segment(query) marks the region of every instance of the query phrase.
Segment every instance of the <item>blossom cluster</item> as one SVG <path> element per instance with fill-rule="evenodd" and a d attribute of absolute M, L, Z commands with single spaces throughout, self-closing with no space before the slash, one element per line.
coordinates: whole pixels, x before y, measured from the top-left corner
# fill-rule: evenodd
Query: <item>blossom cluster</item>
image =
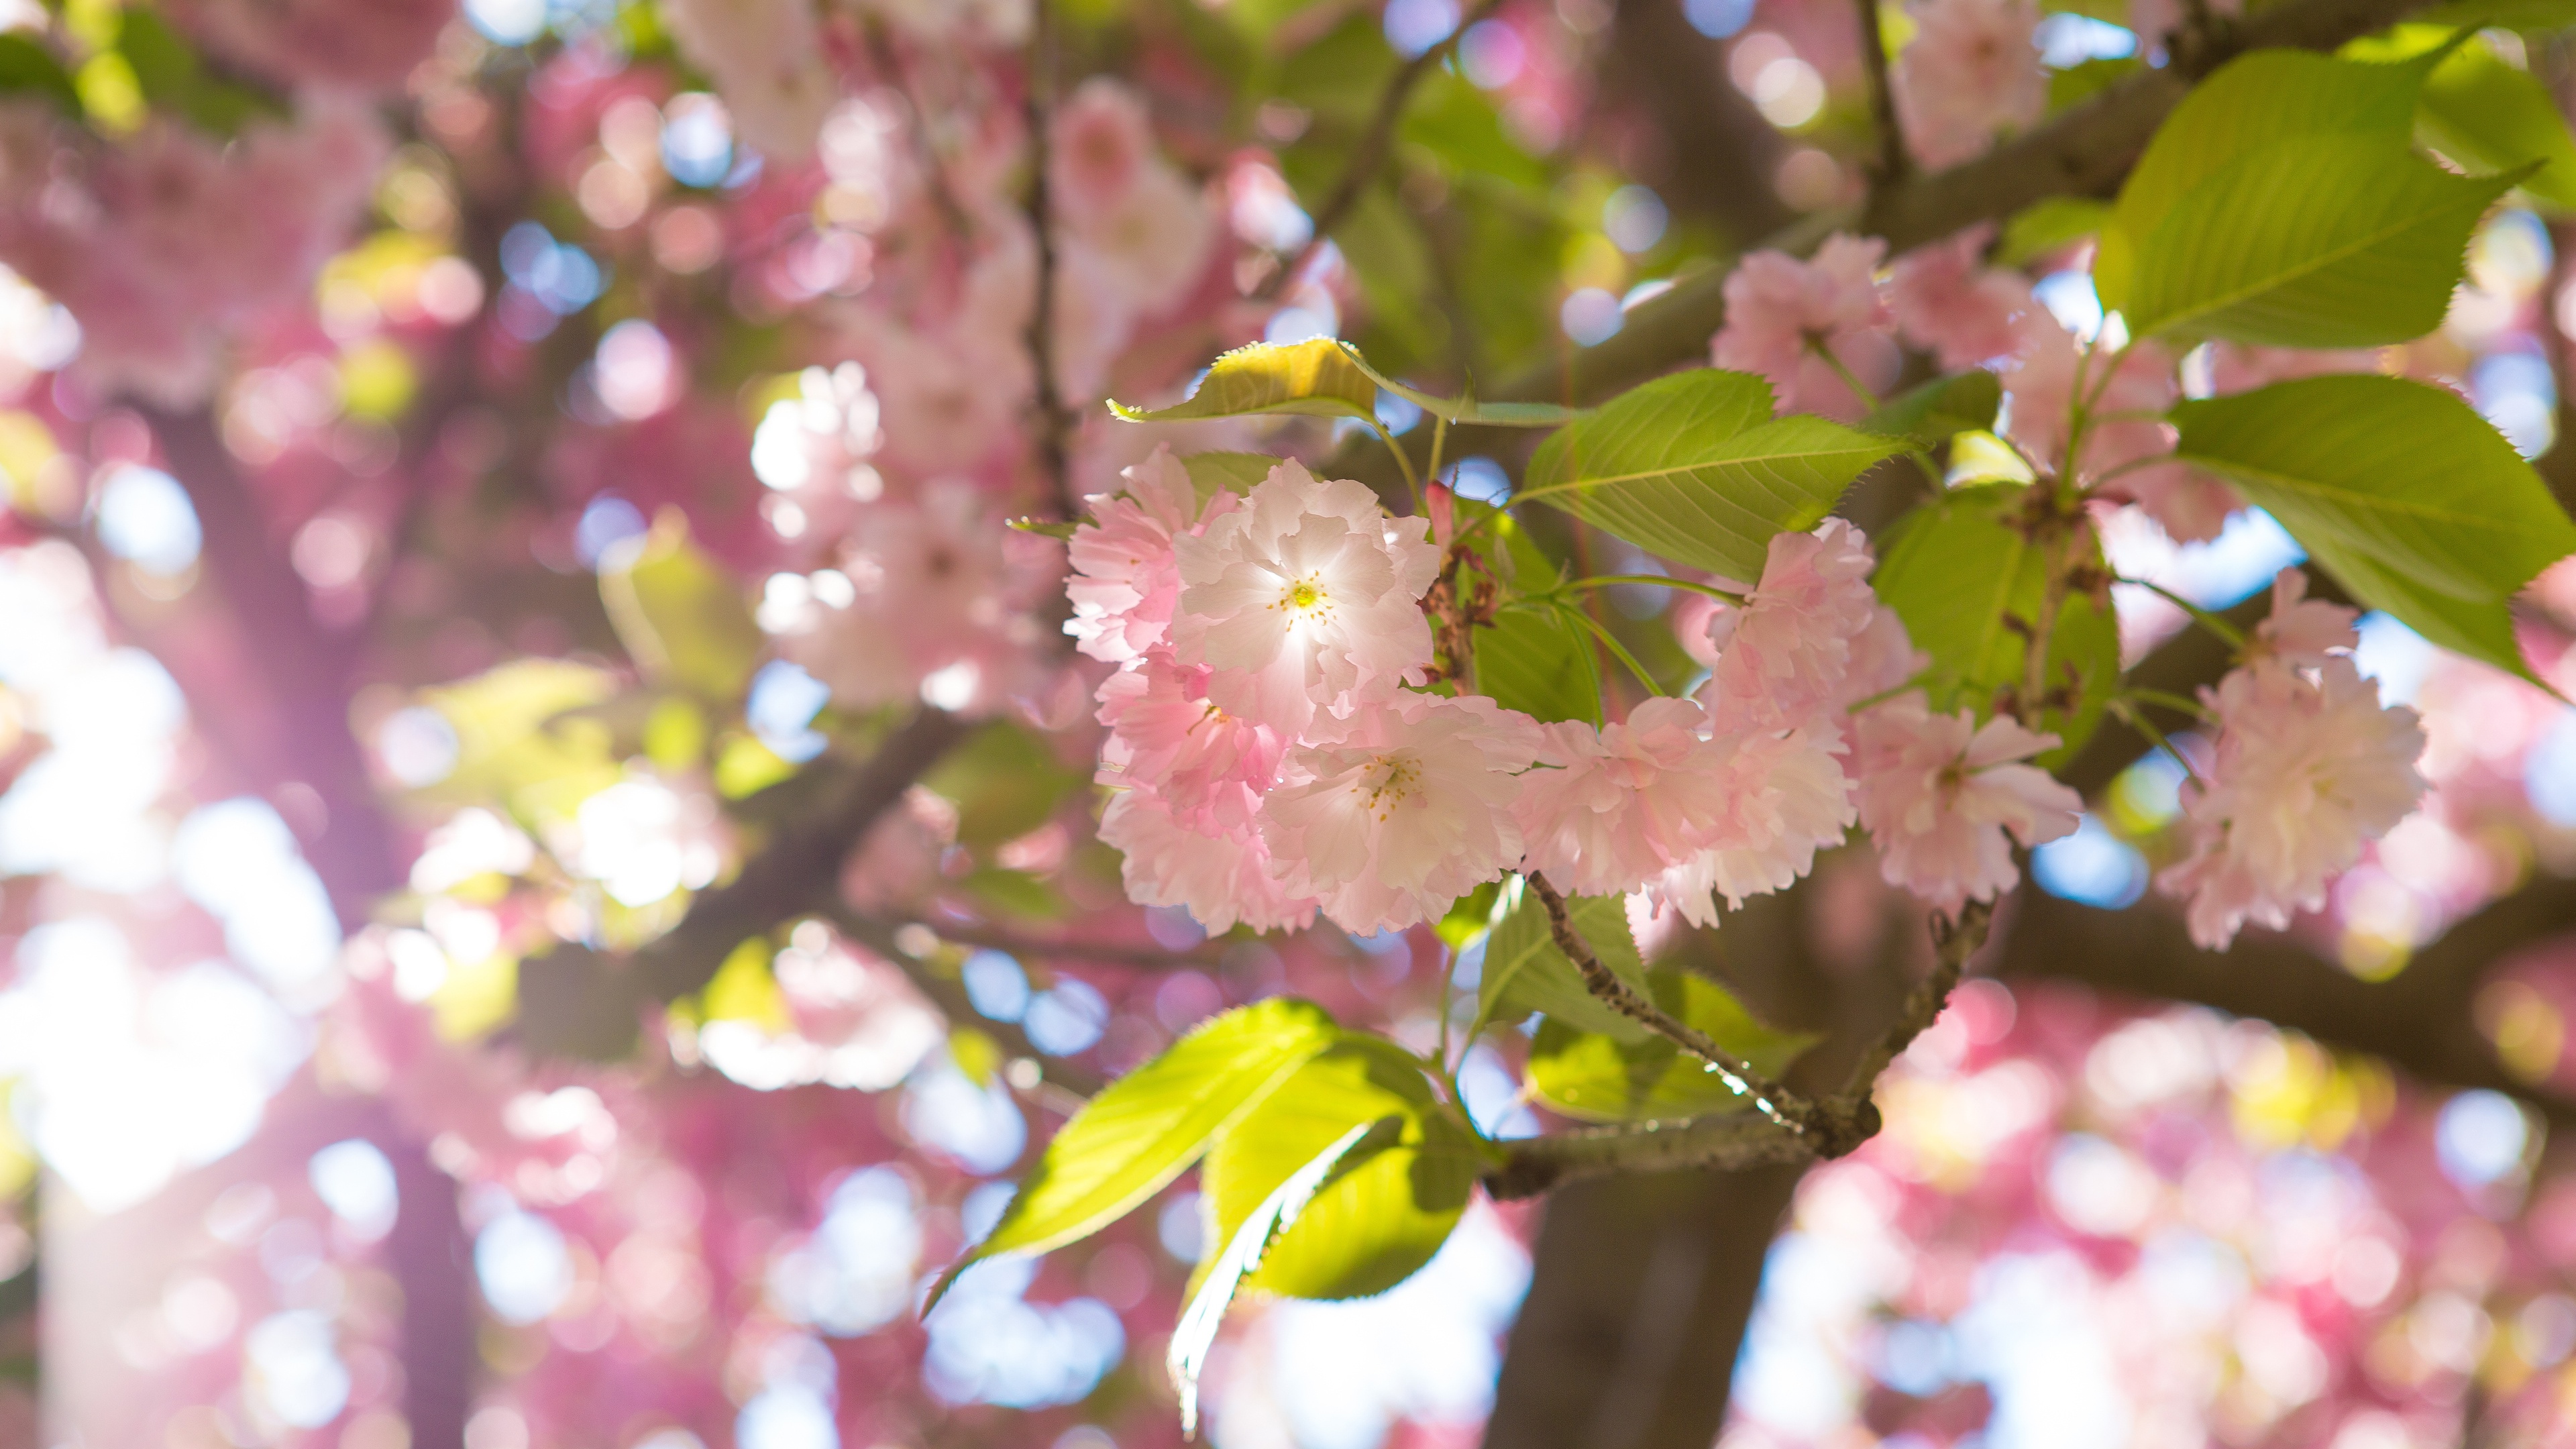
<path fill-rule="evenodd" d="M 1852 383 L 1876 391 L 1897 377 L 1899 340 L 1933 357 L 1945 369 L 1989 368 L 1997 374 L 2007 399 L 1998 430 L 2038 468 L 2095 485 L 2094 497 L 2137 504 L 2178 542 L 2211 539 L 2241 502 L 2223 482 L 2165 457 L 2175 445 L 2170 426 L 2154 419 L 2180 396 L 2176 357 L 2152 342 L 2097 358 L 2036 296 L 2027 276 L 1982 261 L 1991 231 L 1978 227 L 1885 264 L 1885 242 L 1835 235 L 1808 261 L 1775 252 L 1753 253 L 1724 285 L 1728 319 L 1710 347 L 1715 364 L 1763 374 L 1784 407 L 1854 421 L 1870 404 Z M 2079 392 L 2093 418 L 2079 439 L 2069 436 Z"/>
<path fill-rule="evenodd" d="M 1790 885 L 1859 820 L 1877 842 L 1886 878 L 1946 910 L 1992 896 L 2018 879 L 2008 839 L 2033 846 L 2073 831 L 2080 802 L 2027 760 L 2057 743 L 2010 720 L 1935 713 L 1908 681 L 1922 667 L 1900 621 L 1870 590 L 1867 542 L 1845 521 L 1774 537 L 1761 579 L 1709 625 L 1716 666 L 1694 697 L 1649 699 L 1619 721 L 1538 721 L 1482 695 L 1428 692 L 1434 638 L 1422 606 L 1445 554 L 1425 518 L 1390 518 L 1367 487 L 1282 462 L 1246 494 L 1196 488 L 1182 461 L 1163 451 L 1128 472 L 1124 494 L 1098 496 L 1072 543 L 1072 633 L 1083 653 L 1119 667 L 1099 688 L 1103 783 L 1116 787 L 1100 835 L 1123 852 L 1129 894 L 1144 904 L 1184 907 L 1210 929 L 1300 927 L 1319 914 L 1354 932 L 1403 927 L 1440 916 L 1457 897 L 1509 870 L 1537 872 L 1578 895 L 1642 894 L 1706 925 L 1717 908 Z"/>
<path fill-rule="evenodd" d="M 2288 569 L 2275 579 L 2272 616 L 2249 642 L 2247 659 L 2201 696 L 2218 729 L 2197 777 L 2183 788 L 2184 819 L 2191 843 L 2189 856 L 2160 875 L 2160 887 L 2188 900 L 2187 920 L 2196 943 L 2222 948 L 2248 920 L 2278 929 L 2289 924 L 2291 912 L 2323 907 L 2327 882 L 2356 863 L 2365 844 L 2383 835 L 2414 811 L 2427 786 L 2416 765 L 2426 740 L 2415 710 L 2381 704 L 2375 683 L 2361 676 L 2348 651 L 2358 643 L 2353 610 L 2304 598 L 2304 574 Z"/>

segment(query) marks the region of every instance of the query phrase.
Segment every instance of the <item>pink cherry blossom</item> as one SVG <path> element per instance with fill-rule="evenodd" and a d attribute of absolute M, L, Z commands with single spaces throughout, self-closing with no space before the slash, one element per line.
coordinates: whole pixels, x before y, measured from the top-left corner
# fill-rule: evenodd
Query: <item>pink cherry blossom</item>
<path fill-rule="evenodd" d="M 2357 610 L 2306 597 L 2307 579 L 2303 570 L 2294 567 L 2282 569 L 2274 579 L 2270 617 L 2256 626 L 2250 646 L 2252 657 L 2272 659 L 2291 667 L 2321 667 L 2337 652 L 2347 652 L 2358 646 Z"/>
<path fill-rule="evenodd" d="M 1099 721 L 1113 731 L 1103 750 L 1103 783 L 1148 786 L 1161 796 L 1176 818 L 1195 828 L 1243 828 L 1250 824 L 1253 802 L 1274 783 L 1287 742 L 1263 725 L 1234 717 L 1206 698 L 1207 668 L 1177 664 L 1159 653 L 1136 669 L 1115 674 L 1101 685 Z"/>
<path fill-rule="evenodd" d="M 1437 919 L 1456 898 L 1520 862 L 1525 842 L 1512 808 L 1521 780 L 1544 744 L 1538 723 L 1479 695 L 1457 699 L 1404 691 L 1391 700 L 1363 707 L 1322 740 L 1292 751 L 1285 772 L 1290 779 L 1264 801 L 1261 830 L 1289 894 L 1320 898 L 1325 915 L 1347 930 L 1364 933 Z"/>
<path fill-rule="evenodd" d="M 1954 915 L 1968 899 L 1992 899 L 2019 879 L 2006 835 L 2030 847 L 2074 832 L 2082 807 L 2080 796 L 2035 766 L 2017 763 L 2058 744 L 2056 736 L 2032 732 L 2005 715 L 1978 726 L 1970 708 L 1944 715 L 1931 712 L 1918 692 L 1875 706 L 1857 717 L 1855 764 L 1859 816 L 1880 851 L 1883 878 Z"/>
<path fill-rule="evenodd" d="M 1256 931 L 1301 929 L 1312 923 L 1318 902 L 1288 890 L 1274 871 L 1271 852 L 1261 833 L 1246 829 L 1199 832 L 1175 817 L 1169 803 L 1151 790 L 1134 789 L 1117 792 L 1103 813 L 1098 838 L 1122 853 L 1122 878 L 1129 898 L 1143 905 L 1184 908 L 1204 929 L 1217 934 L 1242 924 Z"/>
<path fill-rule="evenodd" d="M 1813 348 L 1824 347 L 1873 389 L 1882 388 L 1895 376 L 1897 356 L 1886 330 L 1892 320 L 1873 276 L 1885 253 L 1885 241 L 1837 234 L 1827 239 L 1810 262 L 1774 250 L 1748 255 L 1723 285 L 1727 322 L 1712 340 L 1711 355 L 1717 367 L 1757 373 L 1770 380 L 1780 412 L 1811 411 L 1846 420 L 1859 418 L 1867 406 Z"/>
<path fill-rule="evenodd" d="M 202 40 L 209 49 L 248 69 L 284 81 L 325 87 L 382 90 L 398 87 L 412 67 L 428 55 L 441 29 L 457 14 L 456 0 L 174 0 L 166 7 L 173 21 Z"/>
<path fill-rule="evenodd" d="M 1180 588 L 1172 539 L 1197 530 L 1203 521 L 1200 500 L 1183 464 L 1161 445 L 1147 460 L 1123 470 L 1124 492 L 1088 498 L 1090 519 L 1077 529 L 1067 547 L 1074 572 L 1066 584 L 1074 615 L 1063 627 L 1082 653 L 1109 663 L 1130 664 L 1165 641 Z M 1236 494 L 1220 491 L 1208 501 L 1206 518 L 1232 510 L 1240 501 Z"/>
<path fill-rule="evenodd" d="M 2262 659 L 2233 671 L 2203 696 L 2220 726 L 2208 763 L 2183 792 L 2184 817 L 2192 838 L 2191 855 L 2158 876 L 2160 888 L 2189 900 L 2187 918 L 2194 941 L 2211 950 L 2225 946 L 2248 920 L 2277 929 L 2287 925 L 2293 912 L 2323 906 L 2327 881 L 2358 861 L 2363 844 L 2384 834 L 2413 811 L 2427 786 L 2414 765 L 2426 741 L 2416 712 L 2403 706 L 2381 707 L 2376 684 L 2360 675 L 2349 657 L 2329 656 L 2308 676 L 2281 658 Z"/>
<path fill-rule="evenodd" d="M 1659 698 L 1640 703 L 1627 720 L 1597 729 L 1583 721 L 1548 724 L 1544 767 L 1523 775 L 1514 813 L 1527 845 L 1526 869 L 1545 872 L 1560 889 L 1580 895 L 1626 894 L 1706 845 L 1709 828 L 1730 814 L 1736 741 L 1706 738 L 1706 712 L 1690 700 Z"/>
<path fill-rule="evenodd" d="M 1782 532 L 1771 539 L 1762 578 L 1740 607 L 1723 609 L 1713 617 L 1708 633 L 1719 654 L 1701 697 L 1721 729 L 1790 728 L 1838 715 L 1853 697 L 1844 692 L 1855 645 L 1882 612 L 1866 579 L 1874 563 L 1865 535 L 1844 520 L 1828 519 L 1811 533 Z"/>
<path fill-rule="evenodd" d="M 1931 167 L 1954 165 L 1982 153 L 1998 132 L 2031 124 L 2046 111 L 2048 83 L 2033 36 L 2041 15 L 2037 0 L 1927 0 L 1910 8 L 1919 31 L 1896 58 L 1890 79 L 1904 133 L 1916 155 Z"/>
<path fill-rule="evenodd" d="M 1982 259 L 1993 230 L 1982 225 L 1962 232 L 1944 242 L 1912 251 L 1893 264 L 1889 289 L 1891 308 L 1900 331 L 1913 344 L 1932 351 L 1941 367 L 1954 370 L 1978 366 L 2014 354 L 2023 338 L 2015 323 L 2038 308 L 2027 279 L 2015 270 L 1985 267 Z"/>
<path fill-rule="evenodd" d="M 1714 897 L 1723 896 L 1731 910 L 1749 897 L 1783 889 L 1812 869 L 1817 850 L 1839 844 L 1855 818 L 1850 782 L 1838 757 L 1844 746 L 1835 731 L 1803 728 L 1785 731 L 1761 730 L 1719 738 L 1731 751 L 1726 763 L 1730 792 L 1724 815 L 1702 831 L 1705 848 L 1675 863 L 1647 886 L 1649 893 L 1701 926 L 1717 925 Z"/>
<path fill-rule="evenodd" d="M 1348 480 L 1316 480 L 1296 461 L 1283 461 L 1236 509 L 1212 520 L 1202 535 L 1174 539 L 1182 594 L 1172 633 L 1178 659 L 1213 667 L 1208 696 L 1230 711 L 1291 735 L 1302 733 L 1320 707 L 1342 716 L 1367 698 L 1380 697 L 1432 660 L 1431 631 L 1417 603 L 1438 573 L 1439 555 L 1422 518 L 1389 519 L 1367 486 Z"/>
<path fill-rule="evenodd" d="M 1087 79 L 1066 98 L 1052 116 L 1049 156 L 1050 207 L 1077 225 L 1108 215 L 1125 201 L 1158 156 L 1143 98 L 1116 81 L 1102 75 Z"/>

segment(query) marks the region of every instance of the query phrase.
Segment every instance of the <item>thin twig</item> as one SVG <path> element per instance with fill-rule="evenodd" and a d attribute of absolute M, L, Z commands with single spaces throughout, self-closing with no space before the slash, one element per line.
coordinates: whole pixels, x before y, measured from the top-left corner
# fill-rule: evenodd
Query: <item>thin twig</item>
<path fill-rule="evenodd" d="M 1027 208 L 1036 248 L 1035 303 L 1028 327 L 1027 343 L 1035 373 L 1035 407 L 1039 417 L 1039 460 L 1065 518 L 1080 518 L 1083 504 L 1074 494 L 1069 459 L 1069 435 L 1076 421 L 1060 394 L 1054 366 L 1053 307 L 1057 277 L 1050 184 L 1054 51 L 1054 20 L 1051 0 L 1035 0 L 1025 91 L 1025 122 L 1029 137 L 1031 169 Z"/>
<path fill-rule="evenodd" d="M 1814 1107 L 1802 1097 L 1760 1075 L 1749 1063 L 1722 1048 L 1707 1035 L 1671 1017 L 1607 968 L 1574 926 L 1564 897 L 1538 872 L 1526 875 L 1527 887 L 1537 895 L 1549 918 L 1552 937 L 1580 974 L 1588 991 L 1597 999 L 1709 1065 L 1734 1093 L 1750 1098 L 1755 1109 L 1774 1124 L 1793 1133 L 1803 1134 Z"/>
<path fill-rule="evenodd" d="M 1910 167 L 1910 160 L 1896 107 L 1878 0 L 1855 0 L 1860 31 L 1861 49 L 1868 76 L 1872 113 L 1881 149 L 1872 166 L 1875 185 L 1892 185 L 1904 179 Z"/>
<path fill-rule="evenodd" d="M 1480 0 L 1461 19 L 1448 36 L 1402 65 L 1385 85 L 1367 130 L 1350 150 L 1347 167 L 1322 205 L 1313 211 L 1311 235 L 1263 283 L 1255 294 L 1256 300 L 1271 300 L 1287 287 L 1351 213 L 1385 161 L 1410 95 L 1425 76 L 1449 57 L 1467 31 L 1499 7 L 1500 0 Z"/>
<path fill-rule="evenodd" d="M 1863 1058 L 1842 1094 L 1806 1105 L 1809 1116 L 1806 1130 L 1782 1134 L 1772 1123 L 1738 1112 L 1601 1127 L 1519 1140 L 1507 1145 L 1504 1164 L 1483 1179 L 1489 1194 L 1504 1200 L 1537 1196 L 1569 1181 L 1600 1176 L 1697 1168 L 1732 1170 L 1764 1165 L 1827 1160 L 1847 1154 L 1876 1134 L 1882 1123 L 1871 1096 L 1879 1076 L 1940 1013 L 1971 956 L 1986 942 L 1993 909 L 1985 902 L 1970 902 L 1955 921 L 1935 916 L 1931 926 L 1936 950 L 1934 968 L 1909 996 L 1895 1021 Z M 1557 939 L 1564 950 L 1570 929 Z M 1544 889 L 1533 875 L 1532 888 Z"/>

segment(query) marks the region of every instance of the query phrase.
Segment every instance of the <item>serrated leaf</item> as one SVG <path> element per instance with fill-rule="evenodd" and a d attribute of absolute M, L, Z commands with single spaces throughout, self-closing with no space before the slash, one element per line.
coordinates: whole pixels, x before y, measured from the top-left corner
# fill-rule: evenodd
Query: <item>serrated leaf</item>
<path fill-rule="evenodd" d="M 1514 883 L 1519 898 L 1488 938 L 1479 987 L 1478 1023 L 1515 1021 L 1537 1011 L 1581 1029 L 1625 1040 L 1644 1040 L 1649 1034 L 1644 1027 L 1608 1007 L 1590 993 L 1574 963 L 1555 945 L 1548 916 L 1538 896 Z M 1646 990 L 1646 972 L 1628 924 L 1624 899 L 1605 897 L 1571 897 L 1567 902 L 1569 920 L 1606 969 L 1639 991 Z"/>
<path fill-rule="evenodd" d="M 2533 467 L 2466 402 L 2445 389 L 2389 376 L 2341 375 L 2290 381 L 2242 394 L 2181 403 L 2171 414 L 2181 433 L 2177 457 L 2227 478 L 2250 501 L 2269 510 L 2356 599 L 2391 614 L 2429 639 L 2529 678 L 2510 631 L 2509 602 L 2540 571 L 2576 549 L 2576 530 Z"/>
<path fill-rule="evenodd" d="M 1582 1032 L 1552 1017 L 1540 1025 L 1529 1060 L 1529 1078 L 1547 1104 L 1568 1115 L 1600 1121 L 1696 1115 L 1750 1107 L 1749 1100 L 1736 1094 L 1716 1075 L 1660 1035 L 1633 1042 Z M 1648 975 L 1655 1002 L 1668 1014 L 1697 1029 L 1768 1077 L 1776 1078 L 1801 1053 L 1821 1038 L 1812 1034 L 1780 1032 L 1759 1021 L 1718 984 L 1692 973 L 1658 969 Z"/>
<path fill-rule="evenodd" d="M 1228 1011 L 1202 1024 L 1148 1063 L 1106 1087 L 1058 1131 L 1016 1193 L 993 1232 L 944 1274 L 924 1309 L 925 1315 L 960 1270 L 1002 1252 L 1043 1252 L 1090 1234 L 1135 1208 L 1197 1160 L 1216 1137 L 1342 1036 L 1329 1015 L 1309 1002 L 1276 997 Z"/>
<path fill-rule="evenodd" d="M 69 73 L 52 53 L 28 35 L 16 33 L 0 33 L 0 94 L 30 94 L 43 97 L 65 117 L 77 119 L 82 113 L 81 99 Z"/>
<path fill-rule="evenodd" d="M 2411 129 L 2417 91 L 2429 62 L 2380 65 L 2335 59 L 2303 51 L 2273 49 L 2250 52 L 2221 67 L 2193 89 L 2163 122 L 2126 180 L 2100 240 L 2094 266 L 2095 286 L 2105 308 L 2128 311 L 2131 280 L 2149 241 L 2179 203 L 2214 174 L 2254 148 L 2305 135 L 2369 135 L 2384 138 L 2392 151 L 2402 151 Z"/>
<path fill-rule="evenodd" d="M 1543 428 L 1561 426 L 1585 415 L 1584 410 L 1543 403 L 1521 402 L 1480 403 L 1470 395 L 1452 399 L 1421 391 L 1388 377 L 1369 364 L 1356 348 L 1343 344 L 1353 363 L 1381 388 L 1405 398 L 1429 414 L 1455 424 L 1512 427 Z"/>
<path fill-rule="evenodd" d="M 2142 251 L 2127 316 L 2136 335 L 2167 333 L 2290 348 L 2352 348 L 2408 341 L 2439 326 L 2462 273 L 2467 239 L 2488 207 L 2530 169 L 2493 177 L 2463 178 L 2372 136 L 2302 136 L 2259 149 L 2212 176 L 2173 209 Z"/>
<path fill-rule="evenodd" d="M 2537 161 L 2541 168 L 2518 183 L 2530 197 L 2557 211 L 2576 209 L 2576 138 L 2571 138 L 2568 122 L 2544 84 L 2530 73 L 2505 61 L 2481 38 L 2460 46 L 2437 65 L 2426 80 L 2419 101 L 2419 120 L 2429 142 L 2456 160 L 2482 170 L 2499 171 Z M 2405 30 L 2430 30 L 2435 37 L 2443 34 L 2438 27 L 2400 27 Z"/>
<path fill-rule="evenodd" d="M 740 698 L 768 642 L 734 576 L 691 545 L 685 515 L 675 508 L 665 508 L 647 534 L 612 548 L 601 561 L 599 574 L 602 597 L 621 642 L 649 678 L 692 691 L 711 700 L 728 702 Z"/>
<path fill-rule="evenodd" d="M 1907 516 L 1891 539 L 1872 582 L 1881 600 L 1898 613 L 1916 647 L 1933 656 L 1927 692 L 1934 709 L 1949 711 L 1967 704 L 1986 714 L 1998 692 L 2025 682 L 2028 631 L 2039 620 L 2052 552 L 2068 546 L 2061 530 L 2035 545 L 2024 519 L 2034 495 L 2025 485 L 1995 484 L 1950 493 Z M 2043 674 L 2051 691 L 2075 684 L 2075 710 L 2045 709 L 2040 727 L 2059 734 L 2062 744 L 2042 762 L 2063 758 L 2089 738 L 2120 676 L 2117 619 L 2088 596 L 2071 590 L 2061 603 Z M 2098 542 L 2087 542 L 2081 562 L 2098 574 L 2103 567 Z"/>
<path fill-rule="evenodd" d="M 1276 1233 L 1294 1224 L 1337 1164 L 1378 1130 L 1379 1123 L 1356 1124 L 1284 1180 L 1228 1241 L 1193 1294 L 1168 1346 L 1166 1367 L 1177 1396 L 1185 1439 L 1196 1437 L 1199 1381 L 1219 1327 L 1245 1275 L 1257 1266 Z"/>
<path fill-rule="evenodd" d="M 1974 370 L 1928 381 L 1890 400 L 1860 424 L 1863 431 L 1887 437 L 1905 438 L 1927 447 L 1943 446 L 1958 433 L 1993 429 L 2003 393 L 1999 379 L 1991 372 Z"/>
<path fill-rule="evenodd" d="M 1391 1288 L 1430 1259 L 1455 1225 L 1481 1172 L 1489 1165 L 1472 1133 L 1431 1092 L 1421 1060 L 1382 1038 L 1354 1034 L 1315 1059 L 1218 1139 L 1203 1165 L 1201 1183 L 1220 1238 L 1230 1239 L 1287 1176 L 1353 1127 L 1391 1120 L 1397 1125 L 1346 1156 L 1295 1226 L 1279 1233 L 1243 1287 L 1307 1300 L 1368 1296 Z"/>
<path fill-rule="evenodd" d="M 1167 408 L 1144 411 L 1113 401 L 1108 405 L 1118 417 L 1137 422 L 1167 422 L 1263 414 L 1289 414 L 1373 420 L 1377 385 L 1351 361 L 1343 345 L 1335 339 L 1320 338 L 1289 344 L 1256 343 L 1221 355 L 1186 402 Z"/>
<path fill-rule="evenodd" d="M 1772 394 L 1761 377 L 1703 368 L 1662 378 L 1632 389 L 1547 439 L 1534 456 L 1521 491 L 1524 498 L 1558 507 L 1665 558 L 1739 580 L 1758 580 L 1775 533 L 1815 527 L 1854 479 L 1873 464 L 1902 450 L 1903 445 L 1806 414 L 1772 420 Z"/>

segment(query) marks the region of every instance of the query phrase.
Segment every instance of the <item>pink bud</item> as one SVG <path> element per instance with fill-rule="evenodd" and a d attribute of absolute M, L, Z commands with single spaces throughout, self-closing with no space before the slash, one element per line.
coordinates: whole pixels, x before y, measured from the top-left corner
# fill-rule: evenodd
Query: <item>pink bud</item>
<path fill-rule="evenodd" d="M 1427 487 L 1426 511 L 1431 521 L 1435 541 L 1445 548 L 1451 540 L 1454 530 L 1454 494 L 1448 486 L 1435 482 Z"/>

